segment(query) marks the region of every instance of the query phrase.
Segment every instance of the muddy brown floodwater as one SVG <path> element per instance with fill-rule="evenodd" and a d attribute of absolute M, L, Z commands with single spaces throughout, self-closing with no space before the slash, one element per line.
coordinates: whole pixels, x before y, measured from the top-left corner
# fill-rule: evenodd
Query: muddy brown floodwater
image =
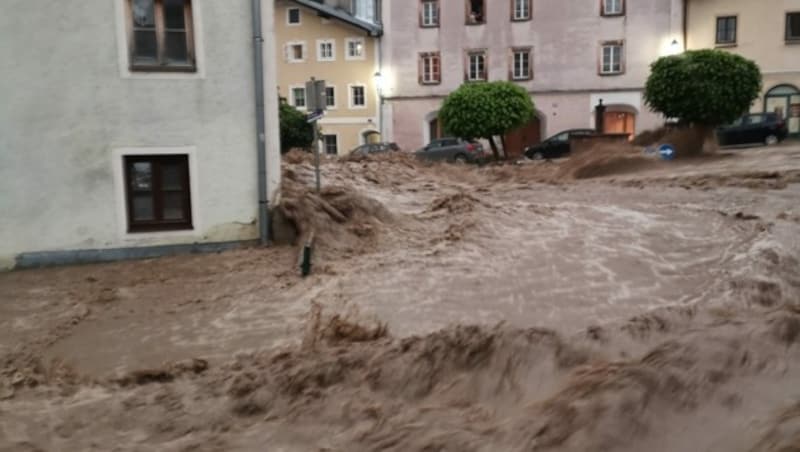
<path fill-rule="evenodd" d="M 322 194 L 311 194 L 312 167 L 297 155 L 286 165 L 283 210 L 304 237 L 313 230 L 317 243 L 313 275 L 300 278 L 295 247 L 278 247 L 120 263 L 0 273 L 0 451 L 487 451 L 702 451 L 783 452 L 800 450 L 800 146 L 724 152 L 714 157 L 668 163 L 619 159 L 597 171 L 580 160 L 478 168 L 420 164 L 402 157 L 324 163 Z"/>

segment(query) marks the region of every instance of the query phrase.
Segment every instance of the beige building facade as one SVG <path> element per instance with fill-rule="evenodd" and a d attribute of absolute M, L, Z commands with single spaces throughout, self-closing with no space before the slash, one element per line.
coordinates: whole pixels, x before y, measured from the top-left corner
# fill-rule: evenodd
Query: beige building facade
<path fill-rule="evenodd" d="M 380 141 L 379 99 L 377 88 L 379 68 L 378 41 L 381 32 L 376 20 L 376 2 L 349 2 L 345 5 L 288 0 L 275 0 L 275 28 L 277 47 L 278 92 L 282 100 L 307 113 L 309 100 L 304 84 L 313 77 L 326 82 L 327 92 L 327 110 L 320 124 L 322 139 L 322 153 L 343 155 L 361 144 Z"/>
<path fill-rule="evenodd" d="M 761 69 L 763 76 L 763 91 L 751 108 L 751 112 L 777 112 L 786 120 L 790 134 L 796 137 L 800 136 L 800 0 L 761 0 L 756 2 L 743 0 L 687 0 L 687 49 L 719 48 L 741 55 L 756 62 Z"/>

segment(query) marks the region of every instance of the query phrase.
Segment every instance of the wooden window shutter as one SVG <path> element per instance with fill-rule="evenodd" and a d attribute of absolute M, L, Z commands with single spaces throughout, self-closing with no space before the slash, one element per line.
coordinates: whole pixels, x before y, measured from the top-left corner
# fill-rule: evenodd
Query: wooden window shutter
<path fill-rule="evenodd" d="M 421 86 L 422 85 L 424 84 L 424 62 L 425 54 L 419 54 L 418 59 L 418 82 Z"/>

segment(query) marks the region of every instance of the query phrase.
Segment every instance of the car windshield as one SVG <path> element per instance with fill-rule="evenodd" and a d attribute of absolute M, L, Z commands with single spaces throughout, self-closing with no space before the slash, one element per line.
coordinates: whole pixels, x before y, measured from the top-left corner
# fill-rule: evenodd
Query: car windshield
<path fill-rule="evenodd" d="M 548 140 L 547 141 L 555 143 L 564 142 L 568 141 L 569 134 L 568 132 L 564 132 L 559 134 L 552 137 Z"/>

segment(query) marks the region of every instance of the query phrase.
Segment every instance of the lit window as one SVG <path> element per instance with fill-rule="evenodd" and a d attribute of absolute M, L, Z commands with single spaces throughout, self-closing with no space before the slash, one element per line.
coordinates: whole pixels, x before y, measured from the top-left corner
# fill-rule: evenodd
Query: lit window
<path fill-rule="evenodd" d="M 349 38 L 346 40 L 347 46 L 347 60 L 361 60 L 365 59 L 365 44 L 364 39 L 360 38 Z"/>

